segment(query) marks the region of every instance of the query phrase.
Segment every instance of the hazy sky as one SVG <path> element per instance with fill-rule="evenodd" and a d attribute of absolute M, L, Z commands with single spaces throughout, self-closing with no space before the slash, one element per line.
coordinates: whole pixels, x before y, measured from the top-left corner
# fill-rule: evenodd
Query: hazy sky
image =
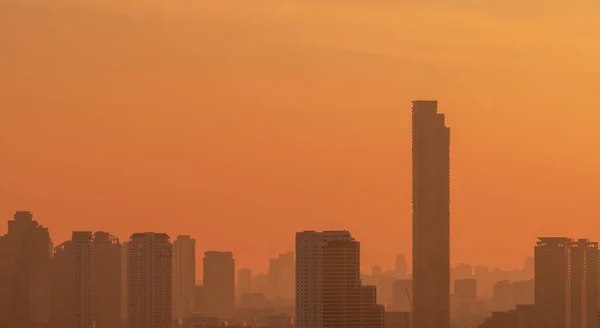
<path fill-rule="evenodd" d="M 293 249 L 296 230 L 349 229 L 361 242 L 364 269 L 375 263 L 391 269 L 395 253 L 411 254 L 410 100 L 437 98 L 451 128 L 452 160 L 452 262 L 518 268 L 532 251 L 536 235 L 564 235 L 600 239 L 600 170 L 600 44 L 598 40 L 600 3 L 592 1 L 303 0 L 88 0 L 0 0 L 0 234 L 15 210 L 31 210 L 41 223 L 49 228 L 56 245 L 69 237 L 71 230 L 107 230 L 126 240 L 133 231 L 164 231 L 171 235 L 190 234 L 197 239 L 198 250 L 233 250 L 238 265 L 265 271 L 268 255 Z"/>

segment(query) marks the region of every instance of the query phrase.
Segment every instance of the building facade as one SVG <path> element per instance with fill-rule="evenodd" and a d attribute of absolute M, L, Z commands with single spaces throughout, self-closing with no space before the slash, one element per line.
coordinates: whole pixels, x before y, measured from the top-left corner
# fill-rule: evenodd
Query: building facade
<path fill-rule="evenodd" d="M 448 328 L 450 323 L 450 210 L 449 206 L 450 196 L 450 129 L 446 127 L 444 114 L 437 112 L 437 101 L 414 101 L 412 109 L 412 170 L 413 248 L 414 328 Z"/>
<path fill-rule="evenodd" d="M 172 311 L 172 267 L 173 263 L 172 254 L 173 249 L 168 235 L 164 233 L 133 233 L 127 245 L 127 328 L 171 328 L 173 324 Z"/>
<path fill-rule="evenodd" d="M 181 319 L 189 316 L 194 312 L 195 304 L 195 292 L 196 268 L 195 240 L 189 236 L 178 236 L 173 243 L 173 315 L 175 319 Z"/>
<path fill-rule="evenodd" d="M 203 291 L 205 299 L 205 303 L 203 307 L 207 315 L 225 318 L 231 316 L 235 308 L 235 260 L 232 252 L 227 252 L 209 251 L 205 253 L 203 261 Z"/>

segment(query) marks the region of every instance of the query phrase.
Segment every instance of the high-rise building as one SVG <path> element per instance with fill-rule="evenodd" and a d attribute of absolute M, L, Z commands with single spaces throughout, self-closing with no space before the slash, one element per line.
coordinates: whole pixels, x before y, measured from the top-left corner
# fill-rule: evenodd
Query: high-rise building
<path fill-rule="evenodd" d="M 472 278 L 468 279 L 462 279 L 456 280 L 454 284 L 455 288 L 455 294 L 454 294 L 456 305 L 456 312 L 454 315 L 454 320 L 461 323 L 466 322 L 474 317 L 476 313 L 477 295 L 476 280 Z"/>
<path fill-rule="evenodd" d="M 514 309 L 513 299 L 513 295 L 512 293 L 513 289 L 511 283 L 507 280 L 502 280 L 504 281 L 499 281 L 494 284 L 494 290 L 492 302 L 492 310 L 496 312 L 505 312 Z"/>
<path fill-rule="evenodd" d="M 72 232 L 72 239 L 56 247 L 52 265 L 52 276 L 50 320 L 51 328 L 94 328 L 93 309 L 93 257 L 92 232 Z"/>
<path fill-rule="evenodd" d="M 229 317 L 232 313 L 235 307 L 235 261 L 232 252 L 227 252 L 209 251 L 205 253 L 203 261 L 203 290 L 205 298 L 205 302 L 204 309 L 207 315 L 225 318 Z"/>
<path fill-rule="evenodd" d="M 596 316 L 598 309 L 598 282 L 599 278 L 598 269 L 598 243 L 589 241 L 588 239 L 579 239 L 570 243 L 569 252 L 569 258 L 570 262 L 569 269 L 569 282 L 570 304 L 571 328 L 581 327 L 582 328 L 595 328 L 597 324 L 597 320 Z"/>
<path fill-rule="evenodd" d="M 269 298 L 276 301 L 290 300 L 294 300 L 294 291 L 295 285 L 294 281 L 295 277 L 295 271 L 294 267 L 295 259 L 293 252 L 288 252 L 283 254 L 279 254 L 277 258 L 271 258 L 269 262 L 268 282 Z"/>
<path fill-rule="evenodd" d="M 570 327 L 570 304 L 569 283 L 568 279 L 569 271 L 569 246 L 571 239 L 564 237 L 544 237 L 539 239 L 535 247 L 535 305 L 537 312 L 538 321 L 537 326 L 547 328 L 565 328 Z"/>
<path fill-rule="evenodd" d="M 529 280 L 521 281 L 516 281 L 511 283 L 512 287 L 513 304 L 518 305 L 527 305 L 534 304 L 534 280 L 533 279 Z"/>
<path fill-rule="evenodd" d="M 172 313 L 172 267 L 173 263 L 172 254 L 172 246 L 168 234 L 148 232 L 149 233 L 135 233 L 131 235 L 127 248 L 127 328 L 171 328 L 173 324 Z"/>
<path fill-rule="evenodd" d="M 400 254 L 396 256 L 394 268 L 394 273 L 396 278 L 399 279 L 404 279 L 408 277 L 408 268 L 406 259 L 404 255 Z"/>
<path fill-rule="evenodd" d="M 360 244 L 346 231 L 328 231 L 324 232 L 304 231 L 296 234 L 296 314 L 295 323 L 297 328 L 343 328 L 350 327 L 373 328 L 383 328 L 384 307 L 376 304 L 376 288 L 372 286 L 362 286 L 360 278 Z"/>
<path fill-rule="evenodd" d="M 121 325 L 121 297 L 122 293 L 121 288 L 121 246 L 118 238 L 106 232 L 99 231 L 93 234 L 92 245 L 92 251 L 93 311 L 93 319 L 95 323 L 95 328 L 113 328 Z"/>
<path fill-rule="evenodd" d="M 414 101 L 412 109 L 412 163 L 413 195 L 412 201 L 413 211 L 413 256 L 414 328 L 448 328 L 450 323 L 450 209 L 449 205 L 450 195 L 450 129 L 446 127 L 444 114 L 437 112 L 437 101 Z"/>
<path fill-rule="evenodd" d="M 45 314 L 48 310 L 46 307 L 48 303 L 46 297 L 48 290 L 48 285 L 43 285 L 45 279 L 44 275 L 47 270 L 52 252 L 52 244 L 48 230 L 33 219 L 31 212 L 20 211 L 15 213 L 14 220 L 8 220 L 8 231 L 4 236 L 0 236 L 0 328 L 27 327 L 37 319 L 46 320 Z"/>
<path fill-rule="evenodd" d="M 128 248 L 129 242 L 128 241 L 121 244 L 121 285 L 120 283 L 121 291 L 121 313 L 120 317 L 121 321 L 123 327 L 126 327 L 127 319 L 127 260 Z"/>
<path fill-rule="evenodd" d="M 185 235 L 176 237 L 178 238 L 173 242 L 173 315 L 175 319 L 182 319 L 187 317 L 194 312 L 196 278 L 195 245 L 195 240 L 189 236 Z"/>
<path fill-rule="evenodd" d="M 252 292 L 252 280 L 253 278 L 251 269 L 243 268 L 238 271 L 237 284 L 237 289 L 238 301 L 239 299 L 240 301 L 244 294 L 247 294 Z"/>

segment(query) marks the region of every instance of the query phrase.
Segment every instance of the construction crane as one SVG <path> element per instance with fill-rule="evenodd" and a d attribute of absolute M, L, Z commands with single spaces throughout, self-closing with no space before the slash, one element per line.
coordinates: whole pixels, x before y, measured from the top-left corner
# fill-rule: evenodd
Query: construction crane
<path fill-rule="evenodd" d="M 410 293 L 407 286 L 406 288 L 405 286 L 405 290 L 407 298 L 408 301 L 411 309 L 411 313 L 412 312 L 414 311 L 412 301 L 412 297 L 411 299 Z"/>

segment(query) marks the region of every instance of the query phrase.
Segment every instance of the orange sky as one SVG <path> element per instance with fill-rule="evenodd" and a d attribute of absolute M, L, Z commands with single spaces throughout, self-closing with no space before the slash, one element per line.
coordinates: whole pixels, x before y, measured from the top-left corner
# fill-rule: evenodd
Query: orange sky
<path fill-rule="evenodd" d="M 452 130 L 452 261 L 511 268 L 520 266 L 539 235 L 567 235 L 600 239 L 598 188 L 600 181 L 600 98 L 599 2 L 590 0 L 559 1 L 475 0 L 446 1 L 338 0 L 137 0 L 0 0 L 0 217 L 3 223 L 17 210 L 31 210 L 40 222 L 50 228 L 55 244 L 67 239 L 71 230 L 106 230 L 124 238 L 136 231 L 165 231 L 171 235 L 192 234 L 197 240 L 198 250 L 234 250 L 240 266 L 266 270 L 268 255 L 293 249 L 294 232 L 301 230 L 348 229 L 361 241 L 364 269 L 375 263 L 391 269 L 395 253 L 410 253 L 410 100 L 421 98 L 437 98 Z"/>

